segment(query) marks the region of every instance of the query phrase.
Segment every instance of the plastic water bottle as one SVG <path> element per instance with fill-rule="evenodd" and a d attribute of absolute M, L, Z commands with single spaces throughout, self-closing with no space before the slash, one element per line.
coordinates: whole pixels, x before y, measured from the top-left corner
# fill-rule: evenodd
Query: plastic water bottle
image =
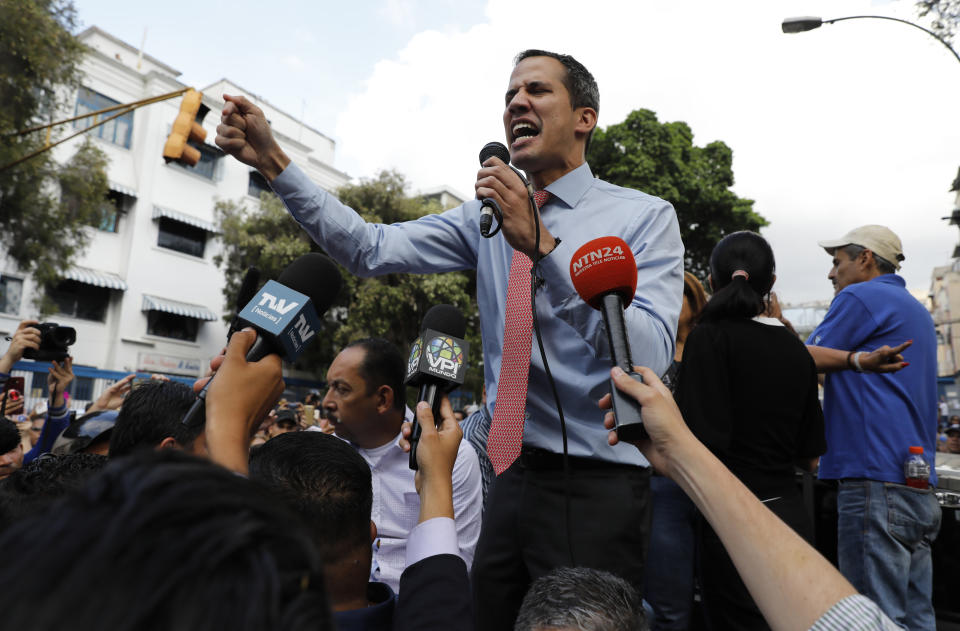
<path fill-rule="evenodd" d="M 924 451 L 922 446 L 913 446 L 909 447 L 910 454 L 904 464 L 904 470 L 907 486 L 920 489 L 926 489 L 929 487 L 930 465 L 923 456 Z"/>

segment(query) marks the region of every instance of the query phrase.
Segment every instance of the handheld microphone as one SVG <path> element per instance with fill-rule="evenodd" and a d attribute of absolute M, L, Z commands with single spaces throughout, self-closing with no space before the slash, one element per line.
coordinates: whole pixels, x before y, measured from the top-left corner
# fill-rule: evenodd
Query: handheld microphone
<path fill-rule="evenodd" d="M 309 253 L 298 258 L 281 273 L 278 281 L 269 280 L 238 314 L 238 327 L 251 326 L 257 331 L 257 339 L 246 354 L 247 362 L 258 361 L 270 354 L 278 354 L 289 362 L 294 361 L 305 349 L 308 341 L 315 338 L 320 325 L 320 316 L 330 307 L 339 292 L 342 280 L 338 269 L 330 257 L 317 253 Z M 184 424 L 194 426 L 204 423 L 206 391 L 213 379 L 212 377 L 197 395 L 197 399 L 182 420 Z"/>
<path fill-rule="evenodd" d="M 432 307 L 425 315 L 421 327 L 421 333 L 412 346 L 408 361 L 405 385 L 419 386 L 418 402 L 425 401 L 431 406 L 437 427 L 441 424 L 440 411 L 441 394 L 452 390 L 464 381 L 469 344 L 464 340 L 466 321 L 461 311 L 456 306 L 443 304 Z M 417 470 L 416 451 L 421 432 L 419 421 L 413 424 L 409 462 L 410 469 Z"/>
<path fill-rule="evenodd" d="M 232 334 L 241 329 L 239 315 L 241 311 L 248 302 L 253 299 L 256 294 L 260 279 L 260 270 L 254 266 L 249 266 L 245 273 L 240 287 L 237 294 L 236 305 L 233 318 L 227 333 L 228 344 Z"/>
<path fill-rule="evenodd" d="M 481 199 L 480 227 L 481 235 L 485 238 L 490 238 L 499 232 L 502 221 L 502 211 L 497 202 L 491 198 Z M 481 166 L 491 157 L 497 157 L 516 173 L 527 189 L 528 195 L 531 199 L 534 193 L 533 189 L 522 173 L 510 164 L 510 155 L 506 146 L 499 142 L 490 142 L 483 147 L 479 155 L 479 159 Z M 499 225 L 491 232 L 492 223 L 495 216 Z"/>
<path fill-rule="evenodd" d="M 636 261 L 628 244 L 620 238 L 611 236 L 597 238 L 581 246 L 573 255 L 570 267 L 571 279 L 578 293 L 585 302 L 602 313 L 611 351 L 613 364 L 635 379 L 641 381 L 640 375 L 634 371 L 623 313 L 632 300 L 636 290 L 637 278 Z M 637 440 L 648 437 L 641 420 L 641 409 L 639 403 L 616 388 L 611 378 L 611 394 L 618 435 L 621 440 Z"/>

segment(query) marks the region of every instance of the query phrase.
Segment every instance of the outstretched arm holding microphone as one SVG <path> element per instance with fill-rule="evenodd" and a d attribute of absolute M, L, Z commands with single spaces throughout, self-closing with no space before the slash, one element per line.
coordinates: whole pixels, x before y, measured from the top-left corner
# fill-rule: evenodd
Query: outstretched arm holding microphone
<path fill-rule="evenodd" d="M 617 366 L 610 371 L 615 386 L 642 405 L 643 424 L 650 438 L 632 442 L 658 471 L 674 480 L 694 502 L 718 535 L 767 622 L 775 629 L 849 629 L 854 621 L 873 625 L 855 628 L 897 629 L 873 603 L 857 595 L 856 590 L 827 560 L 761 503 L 688 429 L 669 391 L 652 371 L 642 367 L 636 369 L 644 381 L 638 382 Z M 605 419 L 611 445 L 619 443 L 612 412 L 608 412 Z M 600 408 L 611 408 L 611 397 L 607 394 L 600 402 Z"/>

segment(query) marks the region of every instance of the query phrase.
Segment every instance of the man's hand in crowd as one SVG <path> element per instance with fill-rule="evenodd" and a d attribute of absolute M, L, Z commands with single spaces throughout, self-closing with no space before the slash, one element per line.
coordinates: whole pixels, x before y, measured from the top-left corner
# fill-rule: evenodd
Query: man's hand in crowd
<path fill-rule="evenodd" d="M 24 407 L 24 398 L 22 393 L 16 398 L 11 397 L 9 391 L 0 393 L 0 405 L 4 411 L 4 415 L 8 417 L 15 417 L 23 413 Z"/>
<path fill-rule="evenodd" d="M 221 350 L 220 354 L 211 359 L 209 364 L 210 368 L 206 374 L 201 378 L 196 380 L 192 386 L 195 393 L 199 393 L 203 388 L 213 377 L 223 362 L 226 354 L 227 348 L 225 347 Z"/>
<path fill-rule="evenodd" d="M 5 373 L 9 374 L 14 364 L 22 358 L 26 349 L 39 349 L 41 338 L 40 330 L 35 326 L 39 323 L 35 320 L 24 320 L 19 324 L 17 329 L 11 339 L 9 347 L 5 353 L 0 359 L 0 373 Z"/>
<path fill-rule="evenodd" d="M 136 378 L 136 373 L 132 373 L 105 389 L 101 395 L 91 406 L 87 413 L 106 410 L 119 410 L 125 397 L 130 392 L 132 385 L 132 381 Z"/>
<path fill-rule="evenodd" d="M 539 211 L 531 217 L 531 207 L 527 190 L 520 178 L 512 169 L 498 158 L 492 157 L 483 163 L 482 167 L 478 172 L 475 187 L 477 199 L 491 198 L 499 204 L 503 215 L 502 222 L 502 229 L 504 236 L 513 248 L 524 253 L 533 260 L 536 241 L 536 222 L 540 222 Z M 556 244 L 555 239 L 541 222 L 540 227 L 540 254 L 545 255 L 552 251 Z"/>
<path fill-rule="evenodd" d="M 896 372 L 910 364 L 904 360 L 902 353 L 905 349 L 912 345 L 913 341 L 909 340 L 895 347 L 885 345 L 870 352 L 862 352 L 859 357 L 860 365 L 864 372 L 870 372 L 883 373 Z"/>
<path fill-rule="evenodd" d="M 263 112 L 244 97 L 224 94 L 225 104 L 221 114 L 221 122 L 218 126 L 215 142 L 221 149 L 243 163 L 258 169 L 268 181 L 272 181 L 286 168 L 290 161 L 274 139 L 268 122 Z"/>
<path fill-rule="evenodd" d="M 48 380 L 48 388 L 50 396 L 50 403 L 51 407 L 59 407 L 65 405 L 65 399 L 64 394 L 67 388 L 74 378 L 72 367 L 72 357 L 68 356 L 60 363 L 52 361 L 49 369 Z"/>
<path fill-rule="evenodd" d="M 232 336 L 225 355 L 217 363 L 217 376 L 210 385 L 206 398 L 206 443 L 211 459 L 224 467 L 243 474 L 247 474 L 250 441 L 263 419 L 283 393 L 282 364 L 279 355 L 271 354 L 256 362 L 248 362 L 245 356 L 256 340 L 256 332 L 251 329 L 243 329 Z"/>
<path fill-rule="evenodd" d="M 912 345 L 912 339 L 893 347 L 885 345 L 870 352 L 865 351 L 853 353 L 847 350 L 838 349 L 808 344 L 807 348 L 815 362 L 818 372 L 823 373 L 856 369 L 856 361 L 859 361 L 861 372 L 887 373 L 896 372 L 910 364 L 904 360 L 902 353 L 905 349 Z"/>
<path fill-rule="evenodd" d="M 686 449 L 699 443 L 687 427 L 678 409 L 670 392 L 653 371 L 644 367 L 634 368 L 642 377 L 643 383 L 638 382 L 618 368 L 612 368 L 611 373 L 617 388 L 637 400 L 642 405 L 642 419 L 646 430 L 650 438 L 632 442 L 655 468 L 664 475 L 672 476 L 676 459 Z M 604 420 L 604 426 L 610 430 L 608 441 L 612 446 L 619 442 L 612 410 L 611 396 L 607 394 L 599 402 L 600 408 L 608 410 Z"/>
<path fill-rule="evenodd" d="M 440 411 L 442 422 L 438 430 L 430 406 L 425 402 L 418 403 L 416 410 L 417 421 L 422 429 L 417 449 L 418 470 L 415 476 L 415 487 L 421 498 L 420 522 L 437 517 L 445 517 L 454 518 L 454 511 L 452 493 L 452 474 L 462 436 L 462 431 L 454 416 L 452 407 L 447 396 L 442 397 Z"/>

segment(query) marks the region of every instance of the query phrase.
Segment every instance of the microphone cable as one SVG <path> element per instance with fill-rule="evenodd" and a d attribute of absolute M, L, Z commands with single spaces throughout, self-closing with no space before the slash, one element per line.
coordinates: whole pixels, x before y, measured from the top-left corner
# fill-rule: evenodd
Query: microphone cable
<path fill-rule="evenodd" d="M 567 537 L 567 545 L 571 566 L 576 566 L 571 533 L 570 472 L 567 431 L 562 406 L 556 384 L 551 371 L 542 338 L 536 302 L 536 294 L 539 266 L 542 256 L 540 252 L 541 235 L 539 213 L 534 197 L 534 189 L 520 171 L 511 165 L 509 152 L 505 146 L 497 141 L 484 146 L 480 153 L 481 166 L 490 157 L 495 156 L 499 158 L 517 175 L 527 191 L 528 203 L 535 225 L 535 245 L 531 271 L 530 295 L 533 327 L 544 368 L 556 406 L 560 423 L 562 443 L 562 461 L 564 485 L 564 521 Z M 490 209 L 490 213 L 481 212 L 480 227 L 481 235 L 486 238 L 494 237 L 502 228 L 502 210 L 493 198 L 482 199 L 482 210 Z M 496 228 L 491 231 L 491 224 L 494 217 L 497 222 Z"/>
<path fill-rule="evenodd" d="M 549 364 L 542 338 L 536 302 L 536 294 L 539 266 L 540 261 L 543 257 L 540 253 L 541 232 L 540 227 L 539 212 L 532 192 L 532 188 L 521 174 L 514 169 L 527 188 L 529 204 L 532 211 L 535 224 L 535 256 L 531 270 L 531 302 L 532 318 L 535 335 L 547 378 L 553 395 L 560 422 L 562 445 L 562 457 L 564 497 L 564 521 L 566 533 L 568 552 L 572 568 L 577 566 L 574 555 L 571 526 L 570 477 L 570 469 L 568 449 L 568 440 L 565 419 L 558 391 Z"/>

